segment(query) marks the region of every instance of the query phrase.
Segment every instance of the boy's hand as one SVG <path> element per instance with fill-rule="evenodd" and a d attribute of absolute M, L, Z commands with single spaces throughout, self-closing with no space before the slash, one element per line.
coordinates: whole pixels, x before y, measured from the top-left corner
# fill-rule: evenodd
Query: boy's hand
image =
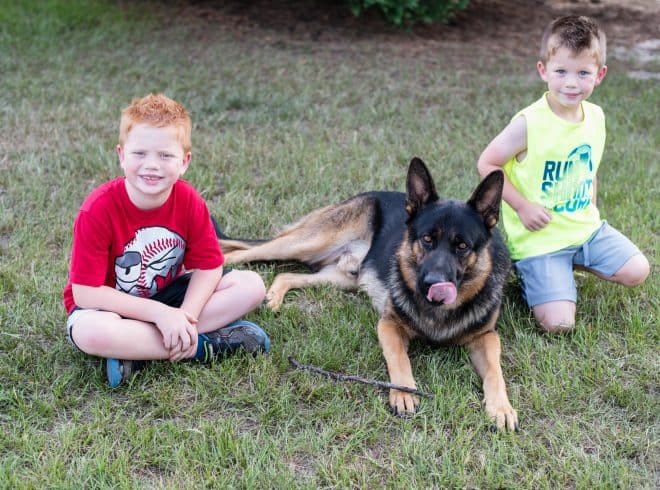
<path fill-rule="evenodd" d="M 197 331 L 195 326 L 197 319 L 184 310 L 179 308 L 167 307 L 158 318 L 155 323 L 163 338 L 163 346 L 171 352 L 170 359 L 172 356 L 172 351 L 186 352 L 190 351 L 192 343 L 196 346 L 197 338 Z"/>
<path fill-rule="evenodd" d="M 551 220 L 551 215 L 549 211 L 539 204 L 527 201 L 519 207 L 516 211 L 525 228 L 531 231 L 537 231 L 543 229 Z"/>
<path fill-rule="evenodd" d="M 184 350 L 180 341 L 176 346 L 173 346 L 170 350 L 169 361 L 174 362 L 180 361 L 180 360 L 194 357 L 197 353 L 198 341 L 198 335 L 197 330 L 195 326 L 192 327 L 195 329 L 194 341 L 190 345 L 189 349 Z"/>

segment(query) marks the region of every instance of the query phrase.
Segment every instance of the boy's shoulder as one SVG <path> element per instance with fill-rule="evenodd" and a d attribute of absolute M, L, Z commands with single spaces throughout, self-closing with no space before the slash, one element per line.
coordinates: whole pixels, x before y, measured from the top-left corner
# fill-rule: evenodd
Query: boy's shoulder
<path fill-rule="evenodd" d="M 175 189 L 184 191 L 185 192 L 190 192 L 195 194 L 199 194 L 196 188 L 188 181 L 181 178 L 180 178 L 175 182 L 174 187 Z"/>
<path fill-rule="evenodd" d="M 524 108 L 518 111 L 514 117 L 514 120 L 516 117 L 523 116 L 538 113 L 543 113 L 547 111 L 551 111 L 548 103 L 546 98 L 547 92 L 535 101 Z"/>
<path fill-rule="evenodd" d="M 588 101 L 583 101 L 583 110 L 587 116 L 591 115 L 591 116 L 604 119 L 605 116 L 602 107 L 592 102 Z"/>
<path fill-rule="evenodd" d="M 185 180 L 180 178 L 175 182 L 173 189 L 173 194 L 177 195 L 177 200 L 185 200 L 186 202 L 203 201 L 204 200 L 200 193 L 193 184 Z"/>
<path fill-rule="evenodd" d="M 91 191 L 84 200 L 81 206 L 81 211 L 90 211 L 99 205 L 103 205 L 109 201 L 115 201 L 121 199 L 122 192 L 125 192 L 124 181 L 124 177 L 117 177 L 117 178 L 104 182 Z"/>

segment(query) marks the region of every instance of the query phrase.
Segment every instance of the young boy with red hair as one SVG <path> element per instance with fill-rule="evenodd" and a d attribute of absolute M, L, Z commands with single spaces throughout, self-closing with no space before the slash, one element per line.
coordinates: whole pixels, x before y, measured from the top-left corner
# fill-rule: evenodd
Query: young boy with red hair
<path fill-rule="evenodd" d="M 259 275 L 251 271 L 223 270 L 223 257 L 206 203 L 190 184 L 181 179 L 191 163 L 191 121 L 185 107 L 161 94 L 151 94 L 134 101 L 122 111 L 117 152 L 124 175 L 103 184 L 92 191 L 83 202 L 74 224 L 69 281 L 64 290 L 64 304 L 69 314 L 67 325 L 70 340 L 85 353 L 105 358 L 105 367 L 110 387 L 118 386 L 147 360 L 166 359 L 174 361 L 190 358 L 206 361 L 227 355 L 242 347 L 251 352 L 268 351 L 271 342 L 265 332 L 253 323 L 238 319 L 258 306 L 265 296 L 265 287 Z"/>

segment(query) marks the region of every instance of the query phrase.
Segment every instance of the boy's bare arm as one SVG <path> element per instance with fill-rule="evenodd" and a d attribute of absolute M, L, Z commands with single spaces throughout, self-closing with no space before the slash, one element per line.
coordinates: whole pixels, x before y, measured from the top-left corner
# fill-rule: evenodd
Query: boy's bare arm
<path fill-rule="evenodd" d="M 97 309 L 116 313 L 123 317 L 147 322 L 155 324 L 163 337 L 163 346 L 168 349 L 181 344 L 184 350 L 189 349 L 197 338 L 197 332 L 195 326 L 197 319 L 188 312 L 182 309 L 172 307 L 151 299 L 138 297 L 119 291 L 107 286 L 95 287 L 77 284 L 73 284 L 72 287 L 74 300 L 77 306 L 82 308 Z"/>
<path fill-rule="evenodd" d="M 193 271 L 189 283 L 181 308 L 196 318 L 198 318 L 202 310 L 215 290 L 223 274 L 223 267 L 221 266 L 215 269 L 204 270 L 198 269 Z"/>
<path fill-rule="evenodd" d="M 592 186 L 593 186 L 592 198 L 592 202 L 595 207 L 597 207 L 597 176 L 594 175 Z"/>
<path fill-rule="evenodd" d="M 97 309 L 105 311 L 115 312 L 123 317 L 135 319 L 153 323 L 162 315 L 166 314 L 170 307 L 164 304 L 145 298 L 134 296 L 107 286 L 102 286 L 96 287 L 77 284 L 72 284 L 73 294 L 76 305 L 81 308 L 90 309 Z"/>
<path fill-rule="evenodd" d="M 495 170 L 500 170 L 508 161 L 526 151 L 527 147 L 527 127 L 525 118 L 522 116 L 515 119 L 490 142 L 479 158 L 477 165 L 478 172 L 483 177 Z M 549 212 L 539 204 L 528 201 L 511 183 L 505 174 L 504 181 L 503 198 L 518 214 L 524 226 L 532 232 L 543 228 L 549 223 L 551 216 Z"/>
<path fill-rule="evenodd" d="M 483 178 L 493 171 L 499 170 L 510 160 L 526 150 L 527 142 L 527 137 L 526 122 L 524 117 L 519 117 L 514 120 L 497 135 L 489 144 L 482 153 L 478 160 L 477 167 L 479 173 Z M 505 174 L 505 180 L 503 194 L 503 199 L 516 210 L 525 199 L 515 188 Z"/>

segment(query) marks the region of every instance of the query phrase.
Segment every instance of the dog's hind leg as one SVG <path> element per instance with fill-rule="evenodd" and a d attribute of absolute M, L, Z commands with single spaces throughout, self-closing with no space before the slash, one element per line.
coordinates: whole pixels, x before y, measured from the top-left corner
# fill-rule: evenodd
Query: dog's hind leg
<path fill-rule="evenodd" d="M 226 259 L 228 257 L 232 257 L 233 252 L 242 250 L 246 250 L 256 246 L 267 242 L 267 240 L 245 240 L 226 238 L 221 238 L 220 241 L 223 253 Z M 233 261 L 235 263 L 239 261 Z"/>
<path fill-rule="evenodd" d="M 267 296 L 268 305 L 272 310 L 277 311 L 280 307 L 283 301 L 285 294 L 291 289 L 300 288 L 308 286 L 324 284 L 332 284 L 343 289 L 357 289 L 357 276 L 338 268 L 336 264 L 329 264 L 317 272 L 312 274 L 292 273 L 284 273 L 277 275 L 268 291 Z"/>
<path fill-rule="evenodd" d="M 220 240 L 226 262 L 231 264 L 251 262 L 289 261 L 293 260 L 302 262 L 311 266 L 322 263 L 323 259 L 332 255 L 332 249 L 338 245 L 329 239 L 324 232 L 319 230 L 316 235 L 310 235 L 301 230 L 293 230 L 279 235 L 272 239 L 261 242 L 230 240 Z"/>
<path fill-rule="evenodd" d="M 220 243 L 228 263 L 238 263 L 260 261 L 279 261 L 296 260 L 314 267 L 320 267 L 334 262 L 348 250 L 355 255 L 352 251 L 356 246 L 365 254 L 371 241 L 373 232 L 372 226 L 375 210 L 375 200 L 367 195 L 358 195 L 339 204 L 324 207 L 313 211 L 271 239 L 262 241 L 250 240 L 221 239 Z"/>

